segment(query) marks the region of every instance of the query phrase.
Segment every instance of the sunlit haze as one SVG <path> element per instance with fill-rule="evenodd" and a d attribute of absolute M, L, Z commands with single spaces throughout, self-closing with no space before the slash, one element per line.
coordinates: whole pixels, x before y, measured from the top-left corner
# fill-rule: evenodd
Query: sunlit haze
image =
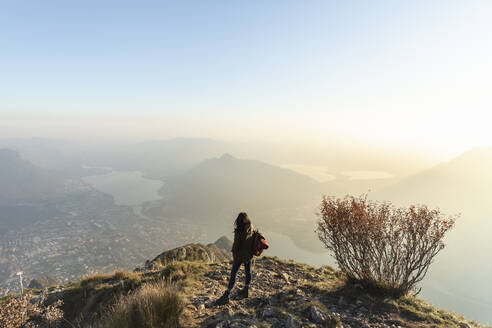
<path fill-rule="evenodd" d="M 0 93 L 0 137 L 7 137 L 122 137 L 154 138 L 189 137 L 206 137 L 230 140 L 264 140 L 302 143 L 347 140 L 386 147 L 405 147 L 435 154 L 446 160 L 474 146 L 492 145 L 492 131 L 488 126 L 491 119 L 492 51 L 492 5 L 489 1 L 335 2 L 320 1 L 283 3 L 250 1 L 246 4 L 192 1 L 185 3 L 148 2 L 144 5 L 107 1 L 62 2 L 58 1 L 4 1 L 0 6 Z"/>
<path fill-rule="evenodd" d="M 243 211 L 271 245 L 253 270 L 269 267 L 252 279 L 253 301 L 234 299 L 233 315 L 255 317 L 246 326 L 316 327 L 322 309 L 339 314 L 344 327 L 430 326 L 479 327 L 475 322 L 492 325 L 492 222 L 492 0 L 409 0 L 405 1 L 257 0 L 119 1 L 0 0 L 0 326 L 18 327 L 3 322 L 3 313 L 49 313 L 44 310 L 12 310 L 3 304 L 44 304 L 45 291 L 30 300 L 7 296 L 48 287 L 46 299 L 64 300 L 63 321 L 81 327 L 114 327 L 95 321 L 96 309 L 109 319 L 117 307 L 102 307 L 103 295 L 128 306 L 155 274 L 173 283 L 172 291 L 194 285 L 201 295 L 179 291 L 186 305 L 185 316 L 196 320 L 181 327 L 236 327 L 236 321 L 212 322 L 229 314 L 209 304 L 225 290 L 231 264 L 250 263 L 237 259 L 238 245 L 247 239 L 256 247 L 265 245 L 257 233 L 253 242 Z M 360 302 L 374 286 L 394 297 L 423 288 L 418 297 L 374 307 Z M 179 260 L 203 260 L 215 272 L 206 272 L 202 265 L 161 269 L 179 256 Z M 318 311 L 293 303 L 281 309 L 284 293 L 287 300 L 311 300 L 324 306 Z M 351 194 L 384 205 L 376 210 L 361 201 L 335 201 Z M 257 301 L 283 316 L 288 309 L 295 317 L 267 318 Z M 431 208 L 394 211 L 388 204 L 406 207 L 417 204 Z M 329 248 L 329 232 L 340 251 Z M 360 275 L 350 275 L 351 265 L 360 267 Z M 194 283 L 181 281 L 192 270 Z M 421 272 L 408 284 L 411 270 Z M 462 215 L 451 230 L 456 212 Z M 337 287 L 356 279 L 359 284 Z M 408 309 L 417 303 L 417 315 Z M 204 285 L 196 285 L 202 272 Z M 319 290 L 338 287 L 321 295 Z M 254 249 L 245 245 L 248 257 Z M 306 264 L 297 266 L 284 259 Z"/>

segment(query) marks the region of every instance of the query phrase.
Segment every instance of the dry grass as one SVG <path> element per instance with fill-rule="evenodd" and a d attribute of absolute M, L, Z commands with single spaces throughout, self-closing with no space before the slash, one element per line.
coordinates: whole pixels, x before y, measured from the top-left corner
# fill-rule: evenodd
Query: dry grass
<path fill-rule="evenodd" d="M 155 282 L 151 283 L 146 283 L 132 293 L 126 296 L 121 296 L 105 315 L 102 321 L 101 327 L 108 328 L 125 328 L 140 327 L 144 328 L 161 327 L 178 327 L 180 318 L 184 308 L 184 302 L 182 298 L 174 287 L 163 282 Z"/>
<path fill-rule="evenodd" d="M 134 293 L 143 285 L 155 283 L 155 281 L 163 281 L 171 283 L 179 289 L 183 289 L 194 284 L 195 277 L 205 271 L 205 264 L 185 261 L 183 262 L 174 262 L 168 265 L 161 270 L 146 274 L 139 272 L 134 272 L 118 271 L 107 274 L 98 274 L 84 277 L 81 281 L 68 285 L 62 298 L 64 303 L 62 308 L 65 314 L 65 319 L 71 322 L 84 326 L 98 322 L 105 314 L 112 305 L 124 295 L 128 295 Z"/>
<path fill-rule="evenodd" d="M 59 308 L 62 304 L 61 300 L 53 304 L 45 307 L 37 303 L 33 304 L 30 301 L 30 294 L 23 294 L 25 295 L 9 296 L 2 300 L 0 304 L 0 327 L 4 327 L 15 328 L 19 327 L 30 328 L 38 327 L 53 328 L 60 327 L 63 319 L 63 313 Z"/>
<path fill-rule="evenodd" d="M 119 270 L 111 273 L 101 274 L 96 274 L 82 278 L 79 284 L 84 287 L 90 286 L 94 286 L 98 284 L 111 282 L 112 281 L 131 281 L 137 283 L 140 281 L 140 274 L 136 272 L 130 272 Z"/>
<path fill-rule="evenodd" d="M 139 287 L 143 282 L 143 278 L 141 274 L 137 272 L 116 271 L 108 274 L 98 274 L 84 277 L 81 281 L 67 285 L 62 298 L 64 302 L 62 309 L 65 314 L 65 319 L 71 322 L 80 322 L 89 323 L 98 319 L 101 310 L 113 302 L 116 297 L 123 293 L 125 294 Z M 48 299 L 48 303 L 53 300 Z"/>
<path fill-rule="evenodd" d="M 460 327 L 465 323 L 473 327 L 479 326 L 476 323 L 467 321 L 466 319 L 459 315 L 446 311 L 435 308 L 424 301 L 412 296 L 404 296 L 393 302 L 397 307 L 401 316 L 410 319 L 414 321 L 430 323 L 445 327 Z"/>
<path fill-rule="evenodd" d="M 198 262 L 183 261 L 179 262 L 173 262 L 165 266 L 160 272 L 160 277 L 172 281 L 178 280 L 182 278 L 192 278 L 197 275 L 204 273 L 206 267 L 205 264 Z"/>
<path fill-rule="evenodd" d="M 80 281 L 81 286 L 82 285 L 88 285 L 92 283 L 100 283 L 112 279 L 114 275 L 114 273 L 96 273 L 96 274 L 84 276 Z"/>

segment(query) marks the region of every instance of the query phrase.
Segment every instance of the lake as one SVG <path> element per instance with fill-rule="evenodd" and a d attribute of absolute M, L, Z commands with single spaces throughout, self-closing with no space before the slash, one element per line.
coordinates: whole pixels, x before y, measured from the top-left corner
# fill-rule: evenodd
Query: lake
<path fill-rule="evenodd" d="M 81 179 L 96 189 L 102 192 L 110 194 L 114 197 L 115 204 L 137 207 L 143 203 L 149 201 L 158 200 L 162 198 L 159 192 L 160 189 L 163 185 L 163 181 L 146 178 L 143 173 L 138 171 L 111 171 L 110 173 L 98 175 L 88 176 Z"/>

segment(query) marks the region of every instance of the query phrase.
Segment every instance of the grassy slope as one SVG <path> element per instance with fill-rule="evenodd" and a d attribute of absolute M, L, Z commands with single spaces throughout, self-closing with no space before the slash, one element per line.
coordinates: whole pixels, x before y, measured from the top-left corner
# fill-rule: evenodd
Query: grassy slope
<path fill-rule="evenodd" d="M 481 327 L 477 323 L 471 322 L 456 314 L 438 309 L 415 297 L 409 296 L 396 300 L 372 295 L 357 285 L 347 285 L 339 272 L 327 267 L 318 269 L 299 263 L 283 261 L 276 258 L 263 257 L 255 262 L 255 274 L 250 299 L 233 299 L 230 304 L 223 306 L 214 306 L 213 302 L 225 289 L 230 263 L 174 262 L 155 270 L 142 272 L 117 272 L 113 274 L 87 277 L 78 282 L 64 286 L 64 293 L 51 295 L 49 303 L 60 297 L 65 302 L 62 308 L 68 321 L 79 326 L 99 321 L 100 315 L 106 313 L 108 308 L 120 295 L 126 295 L 144 284 L 163 280 L 178 289 L 182 295 L 185 308 L 181 316 L 181 324 L 185 327 L 211 326 L 221 321 L 238 322 L 254 321 L 257 326 L 270 327 L 272 320 L 282 320 L 286 315 L 290 315 L 302 324 L 314 326 L 309 320 L 307 313 L 310 306 L 314 305 L 328 313 L 334 312 L 343 313 L 336 320 L 342 320 L 345 327 L 351 316 L 361 315 L 368 322 L 375 322 L 389 326 L 393 324 L 408 327 Z M 267 306 L 274 309 L 276 319 L 262 318 L 262 312 Z M 240 286 L 242 277 L 241 273 L 237 280 Z"/>

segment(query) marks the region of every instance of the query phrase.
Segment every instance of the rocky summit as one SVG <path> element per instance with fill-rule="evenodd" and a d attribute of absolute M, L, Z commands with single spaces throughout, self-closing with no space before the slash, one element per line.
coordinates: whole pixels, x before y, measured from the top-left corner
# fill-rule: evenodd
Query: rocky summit
<path fill-rule="evenodd" d="M 224 235 L 214 243 L 211 243 L 207 245 L 197 244 L 189 244 L 166 251 L 160 254 L 151 261 L 147 261 L 145 264 L 145 269 L 150 269 L 151 270 L 176 261 L 188 261 L 211 262 L 222 262 L 232 260 L 231 249 L 233 244 Z"/>
<path fill-rule="evenodd" d="M 62 286 L 28 291 L 29 304 L 37 304 L 40 309 L 36 320 L 40 322 L 39 313 L 46 313 L 44 317 L 49 318 L 49 309 L 58 308 L 57 325 L 61 327 L 213 327 L 227 328 L 246 327 L 413 327 L 480 327 L 480 325 L 453 313 L 437 309 L 414 296 L 410 296 L 394 299 L 371 293 L 361 285 L 347 282 L 341 272 L 327 266 L 316 268 L 303 264 L 266 256 L 255 259 L 253 266 L 253 277 L 248 298 L 241 298 L 238 292 L 243 285 L 244 275 L 240 269 L 229 303 L 217 306 L 216 301 L 226 289 L 231 267 L 230 258 L 224 259 L 217 255 L 227 251 L 214 244 L 205 245 L 191 244 L 162 253 L 144 267 L 131 272 L 120 271 L 109 274 L 89 276 L 79 281 Z M 161 295 L 157 289 L 169 290 L 166 297 L 172 301 L 157 303 L 152 322 L 129 321 L 138 319 L 138 308 Z M 2 300 L 2 307 L 14 303 L 15 295 Z M 152 313 L 152 306 L 147 306 L 145 313 Z M 23 324 L 36 321 L 28 317 Z M 219 243 L 229 245 L 223 238 Z M 160 315 L 165 317 L 161 320 L 154 319 Z M 146 297 L 150 294 L 154 296 L 144 299 L 137 297 Z"/>
<path fill-rule="evenodd" d="M 340 272 L 326 266 L 319 268 L 271 257 L 263 257 L 255 261 L 253 272 L 254 276 L 250 289 L 250 296 L 243 300 L 237 294 L 242 285 L 242 271 L 238 276 L 238 284 L 233 291 L 229 304 L 216 306 L 214 302 L 225 290 L 231 265 L 227 263 L 217 263 L 207 264 L 203 273 L 197 281 L 199 288 L 190 289 L 187 294 L 187 310 L 184 319 L 185 326 L 194 327 L 346 327 L 474 327 L 478 325 L 452 313 L 436 309 L 415 297 L 409 296 L 396 300 L 373 295 L 365 291 L 361 285 L 346 283 Z"/>

